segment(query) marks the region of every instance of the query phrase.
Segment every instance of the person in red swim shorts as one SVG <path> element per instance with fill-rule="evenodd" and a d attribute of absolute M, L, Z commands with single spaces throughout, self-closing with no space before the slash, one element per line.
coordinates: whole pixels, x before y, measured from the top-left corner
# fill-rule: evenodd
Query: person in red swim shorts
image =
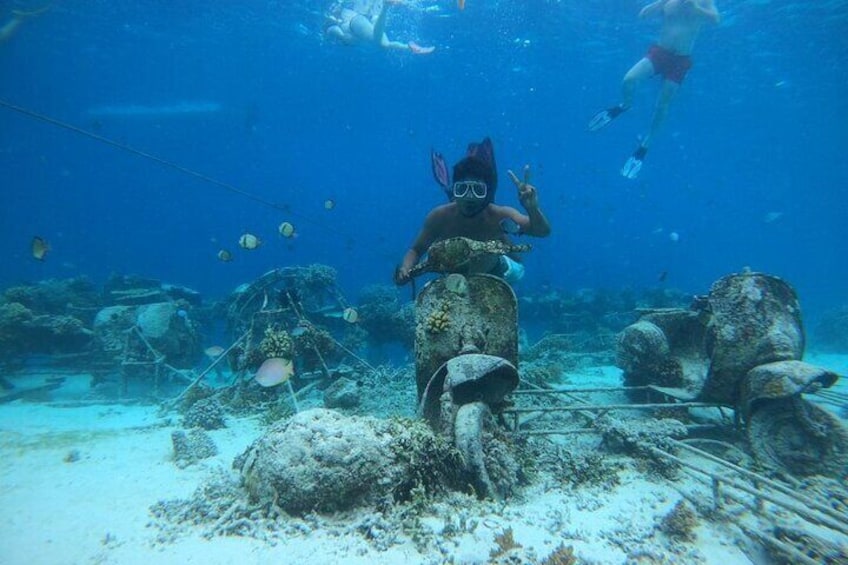
<path fill-rule="evenodd" d="M 696 38 L 705 23 L 717 24 L 721 18 L 713 0 L 657 0 L 641 9 L 639 18 L 661 17 L 663 21 L 660 36 L 655 44 L 651 46 L 645 56 L 625 74 L 622 85 L 622 100 L 620 104 L 598 112 L 589 122 L 589 131 L 598 131 L 606 126 L 630 107 L 638 84 L 651 76 L 658 75 L 662 76 L 662 85 L 649 132 L 641 141 L 635 152 L 627 161 L 621 171 L 622 176 L 635 179 L 641 168 L 650 143 L 665 120 L 670 104 L 692 63 L 690 55 Z"/>

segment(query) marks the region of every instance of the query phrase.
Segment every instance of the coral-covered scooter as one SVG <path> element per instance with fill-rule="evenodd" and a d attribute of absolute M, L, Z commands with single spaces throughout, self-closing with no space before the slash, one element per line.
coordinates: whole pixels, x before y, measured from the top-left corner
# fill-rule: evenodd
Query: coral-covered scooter
<path fill-rule="evenodd" d="M 625 385 L 648 386 L 676 399 L 712 402 L 735 409 L 736 420 L 744 424 L 751 452 L 761 465 L 785 473 L 802 476 L 817 474 L 840 478 L 848 471 L 848 430 L 835 415 L 802 395 L 833 385 L 839 377 L 836 373 L 801 361 L 805 346 L 805 337 L 797 295 L 790 285 L 774 276 L 751 271 L 726 276 L 714 283 L 708 295 L 698 299 L 691 309 L 673 309 L 650 312 L 621 332 L 618 343 L 618 364 L 624 371 Z"/>

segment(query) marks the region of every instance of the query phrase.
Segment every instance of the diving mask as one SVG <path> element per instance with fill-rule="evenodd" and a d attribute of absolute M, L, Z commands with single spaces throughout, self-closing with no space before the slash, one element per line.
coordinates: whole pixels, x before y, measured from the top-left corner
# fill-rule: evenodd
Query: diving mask
<path fill-rule="evenodd" d="M 470 193 L 474 198 L 481 199 L 486 199 L 488 192 L 488 188 L 485 182 L 473 180 L 468 180 L 464 181 L 458 181 L 453 183 L 453 194 L 454 198 L 466 198 Z"/>

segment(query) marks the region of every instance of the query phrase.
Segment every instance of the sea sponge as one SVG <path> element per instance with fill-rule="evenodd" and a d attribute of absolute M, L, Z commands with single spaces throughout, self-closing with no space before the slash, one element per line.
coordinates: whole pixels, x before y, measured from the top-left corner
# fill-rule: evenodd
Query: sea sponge
<path fill-rule="evenodd" d="M 515 549 L 519 549 L 523 546 L 515 541 L 512 528 L 505 528 L 501 533 L 495 535 L 494 541 L 497 546 L 490 551 L 490 558 L 494 559 L 505 554 L 506 554 Z"/>
<path fill-rule="evenodd" d="M 47 327 L 56 336 L 76 336 L 81 334 L 86 335 L 91 334 L 84 325 L 82 321 L 72 316 L 66 315 L 58 315 L 54 316 L 38 316 L 36 319 L 40 325 Z"/>
<path fill-rule="evenodd" d="M 185 412 L 183 425 L 187 428 L 194 428 L 198 427 L 207 430 L 221 429 L 226 427 L 223 405 L 216 398 L 206 398 L 196 402 L 189 408 Z"/>
<path fill-rule="evenodd" d="M 583 453 L 575 453 L 564 450 L 557 462 L 557 477 L 563 481 L 575 487 L 585 485 L 599 485 L 606 488 L 610 488 L 620 483 L 618 472 L 621 466 L 611 462 L 600 453 L 596 451 L 591 451 Z"/>
<path fill-rule="evenodd" d="M 12 327 L 19 325 L 31 320 L 33 318 L 33 314 L 29 309 L 19 302 L 7 302 L 9 303 L 0 304 L 0 325 Z"/>
<path fill-rule="evenodd" d="M 694 530 L 698 523 L 697 513 L 686 500 L 682 499 L 662 518 L 659 528 L 665 533 L 671 537 L 684 541 L 692 541 L 696 538 Z"/>
<path fill-rule="evenodd" d="M 541 561 L 541 565 L 573 565 L 577 563 L 577 559 L 574 554 L 572 546 L 566 546 L 562 542 L 548 557 Z"/>
<path fill-rule="evenodd" d="M 451 489 L 462 489 L 468 485 L 468 478 L 465 473 L 461 454 L 446 437 L 434 433 L 428 424 L 421 420 L 399 418 L 387 421 L 388 431 L 393 439 L 390 448 L 394 461 L 405 469 L 401 479 L 392 487 L 392 494 L 395 501 L 410 501 L 418 494 L 425 496 Z"/>
<path fill-rule="evenodd" d="M 291 337 L 287 331 L 283 329 L 277 329 L 269 325 L 265 330 L 263 339 L 259 345 L 260 351 L 268 358 L 276 358 L 291 359 L 293 354 L 293 342 Z"/>
<path fill-rule="evenodd" d="M 385 285 L 373 285 L 365 288 L 359 295 L 359 307 L 360 321 L 357 325 L 368 331 L 367 340 L 372 345 L 379 345 L 396 342 L 400 342 L 412 348 L 414 340 L 415 312 L 413 303 L 401 301 L 396 287 Z"/>
<path fill-rule="evenodd" d="M 218 452 L 217 446 L 208 434 L 202 429 L 198 428 L 194 428 L 187 433 L 182 430 L 177 430 L 173 431 L 171 436 L 174 453 L 174 463 L 180 468 L 184 468 L 203 459 L 215 456 Z"/>
<path fill-rule="evenodd" d="M 444 331 L 450 324 L 449 308 L 447 303 L 442 303 L 440 307 L 432 311 L 426 319 L 426 330 L 432 333 L 438 333 Z"/>

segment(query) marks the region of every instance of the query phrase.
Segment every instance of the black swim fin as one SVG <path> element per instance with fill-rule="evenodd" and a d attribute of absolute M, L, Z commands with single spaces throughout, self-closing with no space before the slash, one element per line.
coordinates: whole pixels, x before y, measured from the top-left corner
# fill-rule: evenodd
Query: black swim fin
<path fill-rule="evenodd" d="M 589 131 L 598 131 L 604 128 L 627 109 L 627 108 L 620 104 L 604 110 L 602 110 L 593 116 L 588 125 Z"/>

